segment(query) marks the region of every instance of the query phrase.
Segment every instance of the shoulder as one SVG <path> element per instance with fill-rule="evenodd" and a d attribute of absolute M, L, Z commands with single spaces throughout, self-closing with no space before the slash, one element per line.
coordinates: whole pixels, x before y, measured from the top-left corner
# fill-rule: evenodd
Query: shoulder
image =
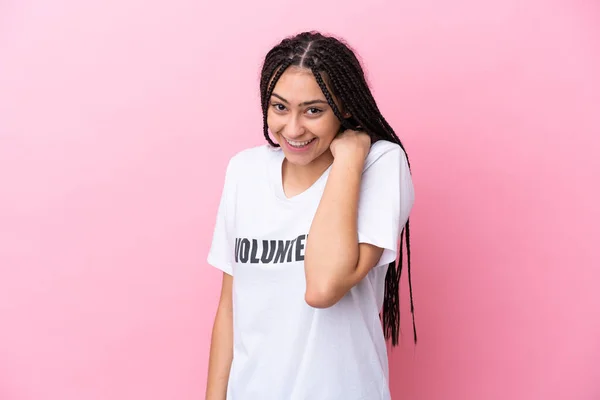
<path fill-rule="evenodd" d="M 407 158 L 406 154 L 400 145 L 386 140 L 379 140 L 372 145 L 365 161 L 364 172 L 372 168 L 374 169 L 384 165 L 388 168 L 394 166 L 400 169 L 408 168 Z"/>
<path fill-rule="evenodd" d="M 255 162 L 260 161 L 268 157 L 269 153 L 275 151 L 272 147 L 267 144 L 252 147 L 241 150 L 234 154 L 230 159 L 229 163 L 233 165 L 242 165 Z"/>
<path fill-rule="evenodd" d="M 263 144 L 241 150 L 231 156 L 227 164 L 226 179 L 230 182 L 245 178 L 243 176 L 256 176 L 254 173 L 263 171 L 266 164 L 275 157 L 277 156 L 279 149 L 271 146 L 267 144 Z"/>

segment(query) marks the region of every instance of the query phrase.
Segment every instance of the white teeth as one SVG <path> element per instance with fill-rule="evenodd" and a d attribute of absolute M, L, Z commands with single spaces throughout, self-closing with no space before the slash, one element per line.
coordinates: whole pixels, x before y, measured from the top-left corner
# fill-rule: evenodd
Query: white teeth
<path fill-rule="evenodd" d="M 295 147 L 299 147 L 299 148 L 303 147 L 307 145 L 314 140 L 315 139 L 313 139 L 306 141 L 301 142 L 293 141 L 286 139 L 285 139 L 291 146 Z"/>

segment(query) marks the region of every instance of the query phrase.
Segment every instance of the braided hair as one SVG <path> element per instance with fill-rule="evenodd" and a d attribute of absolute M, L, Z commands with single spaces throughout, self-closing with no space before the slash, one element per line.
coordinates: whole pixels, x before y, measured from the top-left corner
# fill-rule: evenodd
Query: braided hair
<path fill-rule="evenodd" d="M 363 130 L 370 136 L 373 143 L 378 140 L 386 140 L 396 143 L 406 152 L 400 140 L 381 113 L 366 81 L 364 73 L 359 61 L 350 47 L 339 39 L 313 31 L 301 33 L 295 36 L 286 38 L 268 52 L 263 63 L 260 82 L 264 137 L 271 146 L 278 147 L 269 136 L 267 120 L 269 101 L 276 83 L 288 67 L 294 66 L 311 70 L 328 103 L 341 123 L 340 131 L 346 129 Z M 414 340 L 415 344 L 417 339 L 412 291 L 409 220 L 401 231 L 398 269 L 394 262 L 390 263 L 385 279 L 385 289 L 383 309 L 381 317 L 386 340 L 392 338 L 392 346 L 397 346 L 400 327 L 400 298 L 399 289 L 402 267 L 404 238 L 406 240 L 409 286 Z M 334 95 L 339 99 L 345 111 L 350 113 L 350 118 L 344 118 L 342 113 L 333 100 Z M 332 92 L 325 84 L 326 80 Z"/>

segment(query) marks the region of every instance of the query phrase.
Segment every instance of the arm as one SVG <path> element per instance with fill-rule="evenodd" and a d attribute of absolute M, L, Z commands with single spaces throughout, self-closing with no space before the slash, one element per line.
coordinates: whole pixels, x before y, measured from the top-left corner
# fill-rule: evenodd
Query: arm
<path fill-rule="evenodd" d="M 364 162 L 370 142 L 355 140 L 363 134 L 351 133 L 350 139 L 355 138 L 351 141 L 347 140 L 343 151 L 336 149 L 333 165 L 321 200 L 310 229 L 305 252 L 306 302 L 313 307 L 321 308 L 330 307 L 338 301 L 355 285 L 364 278 L 381 257 L 383 249 L 366 243 L 358 244 L 357 218 L 361 179 Z"/>
<path fill-rule="evenodd" d="M 211 343 L 209 361 L 208 376 L 206 394 L 206 400 L 225 400 L 226 398 L 228 381 L 233 354 L 233 323 L 232 300 L 232 285 L 233 277 L 227 273 L 223 273 L 223 279 L 220 299 L 213 326 Z"/>

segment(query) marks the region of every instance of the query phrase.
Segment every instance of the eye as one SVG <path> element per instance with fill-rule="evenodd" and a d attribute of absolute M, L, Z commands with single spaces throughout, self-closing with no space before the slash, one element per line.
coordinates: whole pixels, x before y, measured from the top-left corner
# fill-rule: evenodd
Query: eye
<path fill-rule="evenodd" d="M 272 103 L 271 105 L 276 111 L 280 112 L 285 111 L 285 106 L 279 103 Z"/>
<path fill-rule="evenodd" d="M 318 108 L 313 107 L 308 109 L 310 115 L 315 115 L 319 114 L 323 112 L 324 111 Z"/>

